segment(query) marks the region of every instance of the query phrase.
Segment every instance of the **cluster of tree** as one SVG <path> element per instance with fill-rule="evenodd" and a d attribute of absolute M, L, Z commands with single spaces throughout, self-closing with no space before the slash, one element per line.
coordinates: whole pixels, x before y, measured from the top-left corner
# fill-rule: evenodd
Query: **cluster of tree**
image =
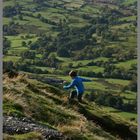
<path fill-rule="evenodd" d="M 71 36 L 69 35 L 65 36 L 61 35 L 61 37 L 59 36 L 56 45 L 57 43 L 57 47 L 59 51 L 60 47 L 64 49 L 65 47 L 66 50 L 73 51 L 83 49 L 88 42 L 89 41 L 85 39 L 87 38 L 84 38 L 84 36 L 79 36 L 81 35 L 77 36 Z"/>
<path fill-rule="evenodd" d="M 26 51 L 21 53 L 21 57 L 24 59 L 34 59 L 35 57 L 35 52 L 30 51 Z"/>
<path fill-rule="evenodd" d="M 80 60 L 89 59 L 93 59 L 97 58 L 101 56 L 101 54 L 100 54 L 102 50 L 102 48 L 97 46 L 98 47 L 93 48 L 92 46 L 85 46 L 87 47 L 83 47 L 85 48 L 83 49 L 76 53 L 78 54 L 72 56 L 74 57 L 71 59 L 76 60 Z"/>
<path fill-rule="evenodd" d="M 37 14 L 39 15 L 37 16 L 42 22 L 47 23 L 52 25 L 59 26 L 59 24 L 58 23 L 53 21 L 41 16 L 41 14 Z"/>
<path fill-rule="evenodd" d="M 124 51 L 120 53 L 116 53 L 114 57 L 115 57 L 117 61 L 121 62 L 133 59 L 137 59 L 136 58 L 137 53 L 136 50 L 132 49 L 128 51 Z M 118 50 L 118 52 L 119 52 L 119 51 Z"/>
<path fill-rule="evenodd" d="M 109 30 L 106 32 L 104 32 L 105 30 L 101 33 L 102 39 L 113 42 L 114 41 L 119 41 L 119 35 L 118 31 L 113 31 Z"/>
<path fill-rule="evenodd" d="M 137 72 L 132 70 L 127 70 L 123 68 L 119 68 L 112 64 L 111 64 L 107 66 L 106 65 L 104 71 L 103 76 L 107 78 L 111 78 L 124 79 L 131 80 L 133 77 L 137 75 Z"/>
<path fill-rule="evenodd" d="M 3 71 L 4 73 L 9 71 L 13 69 L 15 69 L 14 65 L 12 61 L 6 61 L 8 62 L 3 61 Z"/>
<path fill-rule="evenodd" d="M 84 19 L 89 20 L 93 17 L 89 14 L 83 14 L 82 17 Z"/>
<path fill-rule="evenodd" d="M 118 18 L 124 17 L 124 12 L 120 10 L 116 9 L 112 9 L 108 8 L 106 10 L 105 6 L 102 10 L 102 13 L 106 19 L 108 19 L 110 25 L 114 25 L 119 24 Z"/>
<path fill-rule="evenodd" d="M 110 64 L 111 65 L 106 65 L 104 71 L 102 72 L 96 72 L 96 73 L 92 71 L 87 71 L 79 70 L 79 74 L 83 76 L 92 77 L 104 78 L 108 78 L 123 79 L 132 80 L 134 76 L 135 77 L 137 75 L 137 71 L 135 70 L 136 71 L 132 70 L 126 70 L 122 68 L 119 68 L 114 65 Z"/>
<path fill-rule="evenodd" d="M 17 29 L 18 25 L 18 24 L 13 22 L 12 20 L 8 25 L 6 24 L 7 25 L 3 25 L 3 29 L 4 35 L 7 35 L 5 36 L 10 35 L 17 35 L 18 33 Z"/>
<path fill-rule="evenodd" d="M 11 46 L 11 41 L 9 40 L 5 37 L 3 39 L 3 53 L 4 55 L 7 54 L 8 51 Z"/>
<path fill-rule="evenodd" d="M 130 83 L 129 84 L 129 85 L 124 87 L 123 90 L 123 91 L 128 90 L 135 92 L 137 92 L 137 78 L 138 77 L 134 76 Z"/>
<path fill-rule="evenodd" d="M 21 6 L 17 4 L 14 6 L 5 6 L 3 10 L 3 16 L 6 17 L 11 17 L 21 13 Z"/>
<path fill-rule="evenodd" d="M 65 49 L 64 48 L 67 50 L 69 50 L 69 53 L 72 54 L 71 52 L 73 51 L 82 50 L 86 45 L 91 44 L 91 42 L 94 43 L 91 41 L 90 41 L 91 37 L 90 39 L 91 35 L 91 31 L 89 31 L 89 27 L 79 28 L 81 29 L 77 28 L 71 28 L 67 26 L 65 26 L 58 36 L 57 39 L 56 39 L 54 44 L 58 50 L 59 53 L 60 48 L 61 49 Z M 59 54 L 61 55 L 62 54 L 58 53 Z M 95 42 L 96 44 L 96 41 Z M 68 52 L 67 53 L 68 55 Z"/>
<path fill-rule="evenodd" d="M 44 59 L 45 59 L 49 56 L 50 52 L 57 50 L 54 48 L 56 47 L 52 45 L 52 37 L 50 36 L 42 35 L 41 38 L 40 36 L 36 42 L 33 42 L 29 44 L 29 48 L 32 50 L 36 50 L 37 52 L 42 54 Z"/>
<path fill-rule="evenodd" d="M 137 1 L 133 1 L 133 3 L 129 3 L 127 6 L 123 3 L 120 2 L 119 6 L 120 10 L 121 11 L 125 9 L 126 10 L 131 10 L 131 15 L 135 14 L 136 16 L 137 12 L 136 8 L 137 6 Z M 127 14 L 127 13 L 126 12 L 126 14 Z"/>
<path fill-rule="evenodd" d="M 43 0 L 33 0 L 33 2 L 37 3 L 40 4 L 38 3 L 43 3 L 45 1 Z"/>
<path fill-rule="evenodd" d="M 58 56 L 63 57 L 69 57 L 70 55 L 69 50 L 68 50 L 65 48 L 58 48 L 57 53 Z"/>
<path fill-rule="evenodd" d="M 6 61 L 8 62 L 3 61 L 3 73 L 7 73 L 7 74 L 9 78 L 13 78 L 18 76 L 18 73 L 16 68 L 13 62 L 11 61 Z"/>
<path fill-rule="evenodd" d="M 91 101 L 93 101 L 98 104 L 100 105 L 109 106 L 123 111 L 132 112 L 136 112 L 137 110 L 137 104 L 135 100 L 131 101 L 127 102 L 129 103 L 124 103 L 123 98 L 124 97 L 118 96 L 113 95 L 109 93 L 104 94 L 106 93 L 100 93 L 96 94 L 92 93 L 88 95 L 86 95 L 86 98 Z"/>
<path fill-rule="evenodd" d="M 58 68 L 59 62 L 60 62 L 56 57 L 57 56 L 53 55 L 50 56 L 43 62 L 46 63 L 47 66 L 55 68 Z"/>
<path fill-rule="evenodd" d="M 33 0 L 33 2 L 37 4 L 36 9 L 41 10 L 46 9 L 46 7 L 53 7 L 54 5 L 57 6 L 54 4 L 50 4 L 48 1 L 44 0 Z M 55 2 L 54 1 L 54 3 L 55 3 Z M 55 8 L 55 7 L 54 6 L 54 8 Z"/>
<path fill-rule="evenodd" d="M 29 66 L 33 65 L 41 67 L 47 67 L 58 68 L 59 66 L 60 61 L 54 56 L 56 55 L 50 55 L 48 58 L 44 59 L 32 59 L 34 60 L 31 59 L 32 55 L 29 55 L 31 54 L 27 51 L 23 56 L 25 57 L 23 59 L 22 57 L 18 64 L 18 65 L 22 64 L 20 65 L 25 64 L 21 67 L 23 68 L 24 66 L 31 67 Z M 34 51 L 33 53 L 33 58 L 34 56 Z M 28 60 L 29 59 L 31 60 Z"/>
<path fill-rule="evenodd" d="M 95 43 L 94 45 L 92 44 L 89 43 L 91 42 L 88 42 L 89 44 L 83 47 L 84 48 L 76 53 L 80 53 L 76 55 L 73 55 L 73 59 L 76 60 L 90 59 L 94 59 L 99 57 L 103 57 L 112 58 L 112 60 L 116 60 L 117 62 L 121 62 L 133 59 L 137 58 L 136 57 L 136 50 L 126 51 L 127 50 L 122 50 L 122 48 L 118 47 L 105 47 L 105 46 L 101 44 L 100 46 L 96 44 L 96 40 L 92 41 L 94 40 L 91 41 Z M 61 49 L 61 46 L 60 47 Z"/>
<path fill-rule="evenodd" d="M 116 64 L 120 61 L 113 59 L 110 58 L 108 61 L 101 61 L 103 60 L 97 61 L 92 61 L 86 64 L 86 66 L 93 66 L 106 67 L 113 65 L 114 67 L 115 68 L 116 68 L 115 65 L 112 64 Z M 137 71 L 137 67 L 136 64 L 132 64 L 130 69 L 128 70 L 131 71 L 136 72 Z"/>
<path fill-rule="evenodd" d="M 117 63 L 117 61 L 113 59 L 109 59 L 108 61 L 98 60 L 100 61 L 92 61 L 88 63 L 87 62 L 87 66 L 94 66 L 105 67 L 111 64 L 113 64 Z"/>
<path fill-rule="evenodd" d="M 50 73 L 46 70 L 43 70 L 39 68 L 31 67 L 29 66 L 31 65 L 23 64 L 17 64 L 16 66 L 19 71 L 23 71 L 37 74 L 47 74 Z"/>

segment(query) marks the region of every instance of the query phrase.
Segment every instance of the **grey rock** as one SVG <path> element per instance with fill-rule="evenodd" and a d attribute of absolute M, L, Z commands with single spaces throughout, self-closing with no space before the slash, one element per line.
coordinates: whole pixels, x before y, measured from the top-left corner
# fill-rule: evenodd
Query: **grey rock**
<path fill-rule="evenodd" d="M 28 118 L 19 118 L 11 116 L 4 116 L 3 119 L 3 132 L 11 135 L 18 134 L 23 134 L 35 131 L 38 132 L 39 132 L 44 136 L 44 140 L 64 140 L 64 138 L 63 134 L 57 131 L 58 130 L 51 129 L 44 125 L 37 123 L 34 121 Z"/>

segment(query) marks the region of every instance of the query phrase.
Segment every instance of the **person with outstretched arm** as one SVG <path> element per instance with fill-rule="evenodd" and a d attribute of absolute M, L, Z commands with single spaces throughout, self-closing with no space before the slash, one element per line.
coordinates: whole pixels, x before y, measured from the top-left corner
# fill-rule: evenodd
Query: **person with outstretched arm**
<path fill-rule="evenodd" d="M 76 89 L 74 90 L 70 93 L 69 100 L 73 99 L 75 96 L 77 97 L 79 102 L 82 102 L 82 98 L 84 91 L 84 87 L 83 82 L 90 82 L 93 80 L 82 78 L 79 76 L 77 76 L 77 72 L 72 70 L 72 71 L 69 72 L 69 76 L 73 79 L 72 80 L 70 84 L 66 86 L 66 85 L 62 87 L 65 89 L 69 89 L 74 87 Z"/>

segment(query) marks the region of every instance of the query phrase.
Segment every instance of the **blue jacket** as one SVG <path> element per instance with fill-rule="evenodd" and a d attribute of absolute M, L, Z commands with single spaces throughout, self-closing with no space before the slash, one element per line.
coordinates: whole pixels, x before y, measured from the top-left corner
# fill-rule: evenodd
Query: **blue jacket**
<path fill-rule="evenodd" d="M 92 80 L 87 79 L 79 77 L 80 76 L 76 76 L 69 85 L 63 87 L 64 89 L 68 89 L 74 87 L 76 88 L 77 93 L 82 94 L 84 93 L 84 87 L 83 82 L 91 82 Z"/>

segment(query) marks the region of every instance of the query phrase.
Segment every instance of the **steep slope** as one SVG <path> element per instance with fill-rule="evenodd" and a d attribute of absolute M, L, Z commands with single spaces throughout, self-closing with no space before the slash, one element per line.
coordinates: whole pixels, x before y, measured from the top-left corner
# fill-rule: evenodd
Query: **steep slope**
<path fill-rule="evenodd" d="M 5 116 L 11 116 L 22 119 L 23 118 L 31 118 L 34 122 L 52 129 L 56 130 L 64 135 L 63 139 L 70 139 L 74 140 L 78 139 L 99 140 L 112 140 L 125 139 L 136 140 L 136 124 L 125 121 L 116 116 L 113 116 L 104 111 L 102 108 L 93 103 L 88 102 L 84 99 L 84 103 L 79 103 L 75 101 L 71 104 L 67 104 L 67 98 L 68 94 L 59 88 L 37 81 L 38 80 L 29 79 L 27 75 L 20 74 L 17 77 L 10 79 L 5 73 L 3 82 L 4 84 L 4 103 L 3 107 Z M 33 134 L 34 137 L 33 139 L 38 139 L 36 140 L 42 139 L 38 136 L 42 135 L 37 136 L 32 133 L 29 132 L 24 134 L 25 137 Z M 13 136 L 5 135 L 5 140 L 9 137 L 17 138 L 18 137 L 24 137 L 21 135 L 15 135 Z M 124 130 L 122 134 L 122 129 Z M 31 132 L 33 131 L 35 130 L 31 130 Z"/>

